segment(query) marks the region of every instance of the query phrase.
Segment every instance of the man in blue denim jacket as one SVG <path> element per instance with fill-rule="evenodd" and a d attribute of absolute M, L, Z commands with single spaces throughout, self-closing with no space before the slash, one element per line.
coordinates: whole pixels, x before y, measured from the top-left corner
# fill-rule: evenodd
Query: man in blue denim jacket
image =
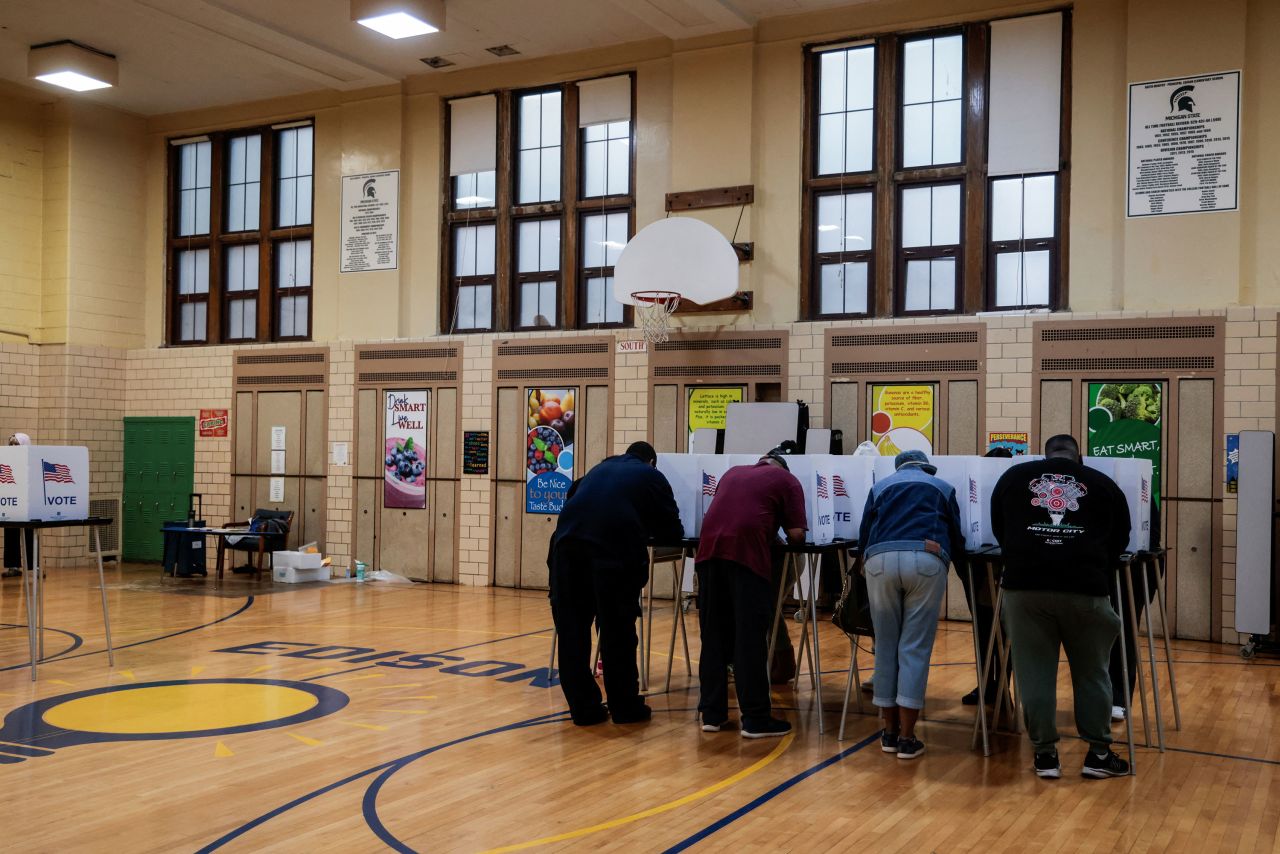
<path fill-rule="evenodd" d="M 915 735 L 915 725 L 923 704 L 940 605 L 947 586 L 947 569 L 952 557 L 963 560 L 964 538 L 954 487 L 935 476 L 937 470 L 922 451 L 902 451 L 895 459 L 895 473 L 875 484 L 869 494 L 859 533 L 875 640 L 874 704 L 883 710 L 882 751 L 912 760 L 924 752 L 924 745 Z"/>

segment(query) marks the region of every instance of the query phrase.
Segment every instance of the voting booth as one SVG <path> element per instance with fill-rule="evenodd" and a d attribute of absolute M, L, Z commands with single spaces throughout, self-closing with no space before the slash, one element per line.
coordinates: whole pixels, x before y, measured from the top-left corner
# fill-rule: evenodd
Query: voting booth
<path fill-rule="evenodd" d="M 1110 477 L 1120 488 L 1125 495 L 1130 513 L 1131 531 L 1127 551 L 1133 553 L 1149 550 L 1152 506 L 1152 488 L 1153 466 L 1150 460 L 1142 459 L 1095 457 L 1083 457 L 1083 464 Z"/>
<path fill-rule="evenodd" d="M 89 459 L 86 447 L 29 445 L 0 447 L 0 521 L 42 521 L 86 519 L 89 515 Z"/>

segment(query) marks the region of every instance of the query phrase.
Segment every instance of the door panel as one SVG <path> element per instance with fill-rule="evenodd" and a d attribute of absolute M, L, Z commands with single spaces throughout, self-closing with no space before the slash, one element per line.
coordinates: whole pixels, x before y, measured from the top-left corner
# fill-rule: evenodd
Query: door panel
<path fill-rule="evenodd" d="M 439 388 L 432 396 L 434 428 L 433 432 L 435 451 L 430 462 L 432 476 L 442 478 L 453 478 L 458 476 L 458 442 L 457 425 L 458 391 L 453 388 Z"/>
<path fill-rule="evenodd" d="M 383 425 L 380 416 L 379 404 L 380 391 L 371 389 L 360 389 L 358 396 L 358 419 L 359 427 L 355 443 L 356 477 L 382 477 L 384 455 L 381 451 Z"/>
<path fill-rule="evenodd" d="M 583 477 L 594 466 L 610 454 L 609 441 L 609 388 L 604 386 L 590 386 L 585 389 L 585 429 L 586 447 L 582 459 L 583 464 L 581 468 L 575 467 L 574 476 L 578 478 Z"/>
<path fill-rule="evenodd" d="M 459 484 L 451 481 L 439 481 L 434 484 L 432 500 L 434 530 L 433 535 L 432 563 L 430 579 L 437 582 L 456 582 L 456 559 L 455 510 Z"/>
<path fill-rule="evenodd" d="M 520 588 L 546 589 L 548 585 L 548 575 L 547 558 L 551 537 L 555 530 L 558 517 L 553 515 L 533 514 L 522 513 L 522 525 L 520 583 Z"/>
<path fill-rule="evenodd" d="M 978 446 L 978 384 L 973 381 L 957 381 L 948 383 L 947 453 L 951 455 L 972 454 L 982 453 Z"/>
<path fill-rule="evenodd" d="M 299 537 L 300 497 L 302 478 L 284 478 L 284 501 L 279 503 L 270 502 L 270 477 L 257 477 L 255 487 L 255 508 L 264 508 L 276 510 L 293 510 L 295 515 L 286 543 L 286 547 L 291 550 L 296 549 L 300 542 Z"/>
<path fill-rule="evenodd" d="M 1040 416 L 1040 425 L 1039 442 L 1041 446 L 1047 438 L 1060 434 L 1076 435 L 1072 419 L 1073 381 L 1067 380 L 1041 381 Z M 1030 448 L 1029 453 L 1036 453 L 1038 449 Z"/>
<path fill-rule="evenodd" d="M 236 477 L 233 487 L 233 506 L 230 520 L 220 520 L 221 522 L 230 521 L 243 522 L 250 519 L 257 508 L 255 479 L 247 476 Z"/>
<path fill-rule="evenodd" d="M 367 564 L 371 567 L 375 567 L 375 526 L 377 509 L 379 482 L 367 480 L 357 480 L 355 484 L 356 506 L 354 510 L 355 543 L 354 554 L 355 558 Z"/>
<path fill-rule="evenodd" d="M 496 533 L 494 545 L 494 585 L 502 587 L 515 587 L 518 546 L 519 517 L 523 515 L 524 499 L 524 484 L 501 482 L 495 484 L 496 499 L 494 516 Z"/>
<path fill-rule="evenodd" d="M 322 553 L 327 551 L 325 536 L 326 484 L 324 478 L 309 477 L 302 480 L 303 497 L 301 513 L 299 543 L 315 542 Z"/>
<path fill-rule="evenodd" d="M 300 472 L 300 451 L 303 439 L 301 432 L 302 420 L 302 398 L 300 392 L 263 392 L 258 395 L 257 404 L 255 474 L 264 475 L 270 474 L 271 430 L 273 426 L 285 426 L 285 474 L 296 474 Z"/>
<path fill-rule="evenodd" d="M 1211 632 L 1212 596 L 1212 504 L 1207 501 L 1179 501 L 1173 503 L 1176 513 L 1176 528 L 1174 532 L 1176 589 L 1174 627 L 1179 637 L 1208 641 Z M 1178 385 L 1177 464 L 1177 498 L 1212 499 L 1216 463 L 1210 450 L 1213 446 L 1214 385 L 1212 380 L 1181 380 Z M 1163 491 L 1171 492 L 1167 485 Z"/>
<path fill-rule="evenodd" d="M 317 390 L 306 391 L 306 404 L 305 437 L 300 437 L 300 441 L 305 440 L 302 473 L 311 476 L 323 477 L 327 474 L 326 435 L 326 413 L 325 392 Z"/>
<path fill-rule="evenodd" d="M 494 583 L 499 586 L 516 586 L 518 582 L 521 522 L 524 506 L 525 445 L 520 439 L 526 435 L 527 409 L 520 388 L 502 388 L 497 391 L 496 432 L 493 451 L 497 481 L 494 485 L 497 498 L 494 517 Z"/>
<path fill-rule="evenodd" d="M 428 570 L 427 561 L 431 517 L 427 511 L 383 507 L 381 511 L 378 556 L 378 567 L 406 576 L 427 577 Z"/>
<path fill-rule="evenodd" d="M 858 383 L 832 383 L 831 391 L 829 425 L 831 429 L 843 431 L 843 449 L 846 454 L 851 452 L 857 447 L 859 421 L 857 412 L 858 396 Z"/>
<path fill-rule="evenodd" d="M 236 397 L 234 439 L 235 473 L 249 473 L 253 471 L 254 408 L 254 394 L 250 392 L 238 392 Z"/>
<path fill-rule="evenodd" d="M 679 430 L 679 387 L 675 385 L 663 385 L 654 387 L 652 420 L 653 426 L 654 448 L 660 453 L 675 453 L 684 449 Z"/>

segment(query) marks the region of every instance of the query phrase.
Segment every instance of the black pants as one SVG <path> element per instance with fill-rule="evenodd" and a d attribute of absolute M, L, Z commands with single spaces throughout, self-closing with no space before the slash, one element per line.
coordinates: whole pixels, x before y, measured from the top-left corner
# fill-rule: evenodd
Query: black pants
<path fill-rule="evenodd" d="M 980 561 L 973 564 L 973 583 L 979 587 L 976 593 L 976 612 L 970 614 L 976 626 L 980 647 L 980 656 L 986 656 L 993 630 L 994 618 L 994 606 L 986 601 L 989 597 L 985 586 L 986 568 Z M 965 592 L 966 600 L 972 613 L 974 609 L 975 591 L 971 590 L 970 573 L 964 568 L 957 565 L 956 569 Z M 993 696 L 998 689 L 998 675 L 995 667 L 989 667 L 985 694 Z"/>
<path fill-rule="evenodd" d="M 713 559 L 697 564 L 700 627 L 702 644 L 699 665 L 701 692 L 698 709 L 706 722 L 719 723 L 728 718 L 728 664 L 733 664 L 735 684 L 743 726 L 761 725 L 771 717 L 767 654 L 773 609 L 772 584 L 747 567 L 731 561 Z"/>
<path fill-rule="evenodd" d="M 1123 602 L 1117 599 L 1113 590 L 1110 598 L 1117 613 L 1122 615 L 1122 626 L 1128 670 L 1128 682 L 1126 691 L 1119 639 L 1110 653 L 1109 671 L 1113 690 L 1113 705 L 1129 709 L 1135 687 L 1137 675 L 1139 644 L 1146 644 L 1145 638 L 1134 636 L 1128 614 L 1128 594 L 1122 573 L 1121 578 L 1121 594 L 1125 597 Z M 1155 566 L 1148 564 L 1146 568 L 1149 598 L 1144 598 L 1141 571 L 1131 566 L 1133 582 L 1133 599 L 1140 631 L 1145 629 L 1144 609 L 1153 602 L 1157 592 Z"/>
<path fill-rule="evenodd" d="M 10 528 L 4 530 L 3 563 L 3 568 L 24 568 L 21 559 L 19 539 L 20 533 L 18 529 Z M 26 534 L 26 554 L 28 563 L 33 559 L 34 543 L 34 531 L 27 529 Z"/>
<path fill-rule="evenodd" d="M 591 671 L 592 621 L 598 624 L 606 694 L 613 714 L 625 714 L 642 707 L 636 662 L 637 640 L 634 621 L 640 616 L 639 596 L 647 580 L 647 566 L 627 566 L 617 557 L 572 540 L 558 543 L 551 561 L 550 594 L 553 618 L 559 638 L 559 680 L 575 722 L 589 720 L 596 715 L 602 700 L 600 690 Z"/>

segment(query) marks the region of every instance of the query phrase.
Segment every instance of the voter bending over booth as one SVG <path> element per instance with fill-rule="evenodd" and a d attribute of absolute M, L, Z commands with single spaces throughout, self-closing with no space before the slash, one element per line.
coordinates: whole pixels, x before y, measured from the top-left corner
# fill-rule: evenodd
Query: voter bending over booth
<path fill-rule="evenodd" d="M 728 666 L 732 663 L 741 719 L 741 736 L 747 738 L 779 737 L 791 731 L 791 723 L 772 717 L 768 665 L 768 635 L 771 628 L 775 587 L 771 582 L 779 528 L 794 542 L 802 542 L 808 526 L 803 489 L 796 477 L 789 472 L 784 454 L 777 448 L 759 459 L 756 465 L 731 467 L 719 480 L 715 495 L 703 519 L 696 565 L 702 645 L 699 663 L 700 695 L 698 708 L 704 732 L 720 732 L 728 723 Z"/>
<path fill-rule="evenodd" d="M 603 460 L 576 483 L 561 512 L 552 542 L 550 596 L 553 618 L 559 638 L 559 678 L 575 725 L 586 726 L 603 722 L 611 716 L 615 724 L 648 721 L 652 712 L 640 697 L 636 659 L 637 640 L 635 629 L 640 594 L 648 579 L 648 542 L 678 542 L 683 536 L 683 528 L 668 479 L 655 469 L 656 453 L 647 442 L 635 442 L 623 454 Z M 603 705 L 600 690 L 591 672 L 591 627 L 594 619 L 599 629 L 602 659 L 608 662 L 603 678 L 609 706 Z"/>
<path fill-rule="evenodd" d="M 1014 671 L 1031 742 L 1035 750 L 1034 769 L 1039 777 L 1061 777 L 1056 722 L 1056 686 L 1060 647 L 1065 649 L 1071 673 L 1077 731 L 1089 746 L 1081 775 L 1101 779 L 1128 774 L 1129 764 L 1111 751 L 1112 684 L 1108 672 L 1109 656 L 1122 622 L 1110 603 L 1110 579 L 1129 542 L 1131 523 L 1125 495 L 1111 478 L 1082 464 L 1076 439 L 1061 434 L 1046 441 L 1045 459 L 1012 466 L 998 481 L 991 498 L 991 522 L 1004 557 L 1002 617 L 1011 642 Z"/>

